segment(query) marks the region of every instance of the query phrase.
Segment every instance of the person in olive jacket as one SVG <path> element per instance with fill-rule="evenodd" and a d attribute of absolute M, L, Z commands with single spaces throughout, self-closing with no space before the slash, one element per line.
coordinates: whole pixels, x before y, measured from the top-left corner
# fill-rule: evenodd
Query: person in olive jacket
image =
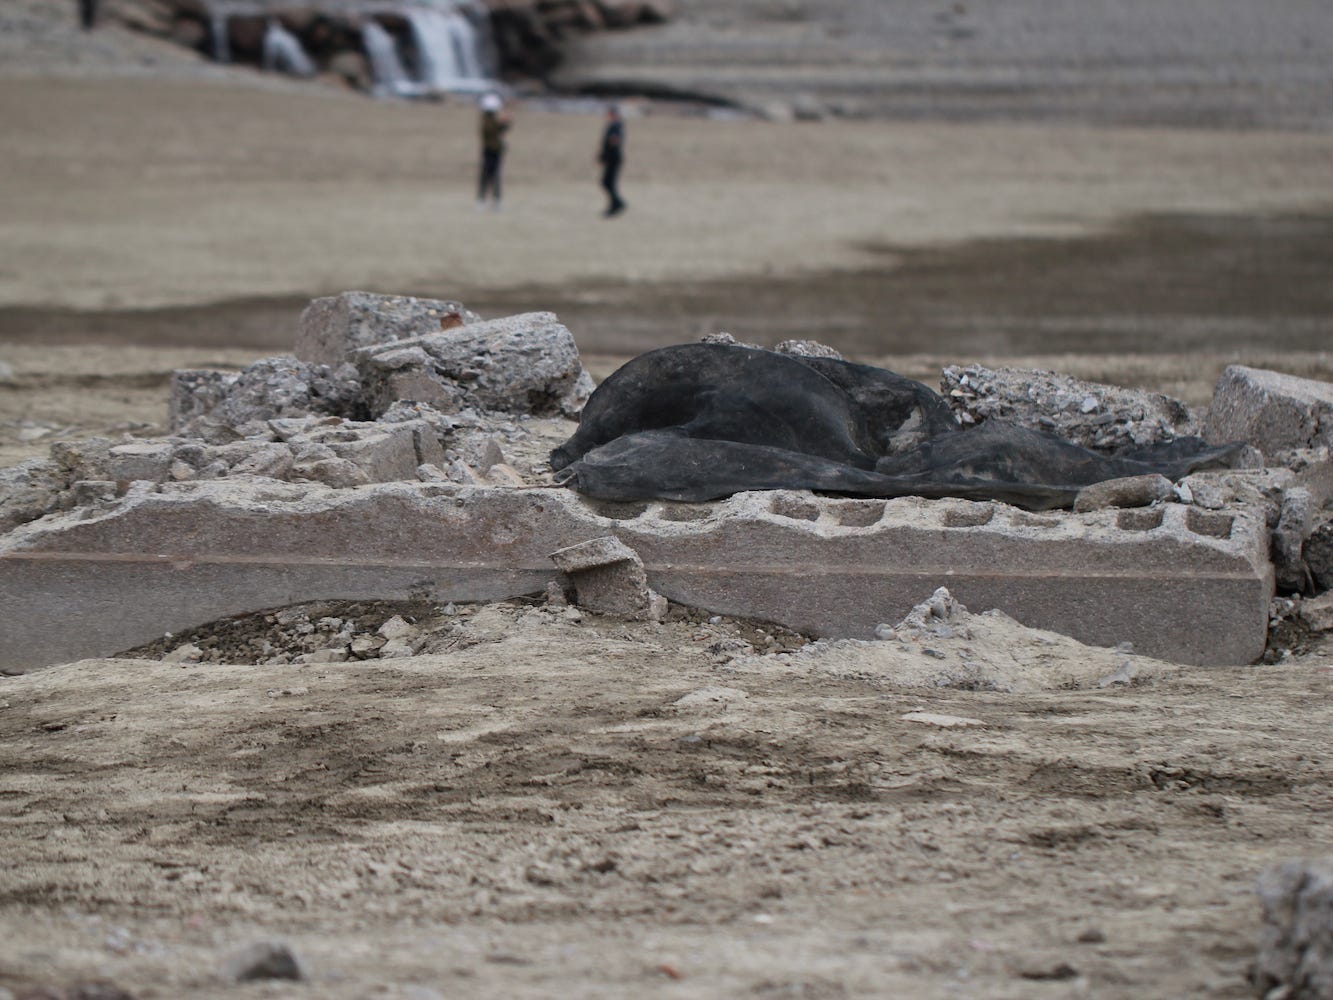
<path fill-rule="evenodd" d="M 481 111 L 480 130 L 482 155 L 479 182 L 477 208 L 484 209 L 489 192 L 493 210 L 499 211 L 501 203 L 501 173 L 505 144 L 504 136 L 511 123 L 509 114 L 504 110 L 502 100 L 496 93 L 484 95 L 480 103 Z"/>

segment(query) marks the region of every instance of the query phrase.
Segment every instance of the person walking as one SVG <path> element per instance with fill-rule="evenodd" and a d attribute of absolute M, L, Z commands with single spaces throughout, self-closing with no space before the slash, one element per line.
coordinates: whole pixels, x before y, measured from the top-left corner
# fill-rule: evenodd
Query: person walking
<path fill-rule="evenodd" d="M 624 160 L 625 142 L 624 124 L 618 108 L 612 104 L 607 110 L 605 127 L 597 160 L 603 167 L 601 186 L 607 193 L 609 200 L 608 206 L 604 213 L 605 217 L 614 217 L 626 209 L 627 205 L 620 196 L 618 188 L 618 176 Z"/>
<path fill-rule="evenodd" d="M 501 174 L 505 143 L 504 136 L 511 123 L 509 114 L 504 110 L 502 100 L 497 94 L 489 93 L 483 97 L 480 104 L 481 110 L 480 130 L 482 155 L 478 191 L 478 210 L 485 209 L 488 192 L 492 198 L 491 205 L 494 211 L 499 211 L 501 204 Z"/>

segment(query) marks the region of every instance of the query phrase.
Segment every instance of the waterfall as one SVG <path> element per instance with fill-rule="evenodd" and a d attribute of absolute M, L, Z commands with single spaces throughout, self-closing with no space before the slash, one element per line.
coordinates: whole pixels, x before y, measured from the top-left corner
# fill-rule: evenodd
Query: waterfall
<path fill-rule="evenodd" d="M 405 96 L 417 90 L 410 81 L 408 74 L 399 55 L 394 39 L 380 24 L 372 19 L 367 19 L 362 26 L 362 43 L 371 64 L 375 87 L 378 92 Z"/>
<path fill-rule="evenodd" d="M 263 40 L 263 68 L 270 71 L 275 70 L 305 77 L 314 75 L 317 69 L 297 38 L 275 20 L 270 20 L 267 25 Z"/>
<path fill-rule="evenodd" d="M 410 25 L 417 53 L 417 74 L 419 82 L 428 90 L 477 92 L 492 89 L 494 82 L 486 78 L 481 64 L 480 45 L 476 30 L 466 16 L 450 5 L 444 9 L 416 7 L 404 11 Z"/>
<path fill-rule="evenodd" d="M 220 63 L 230 63 L 229 26 L 229 21 L 227 11 L 209 8 L 212 38 L 213 58 Z"/>

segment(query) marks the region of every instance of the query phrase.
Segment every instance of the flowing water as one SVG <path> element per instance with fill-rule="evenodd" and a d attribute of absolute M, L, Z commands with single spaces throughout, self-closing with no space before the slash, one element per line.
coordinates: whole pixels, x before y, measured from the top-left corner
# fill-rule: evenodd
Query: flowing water
<path fill-rule="evenodd" d="M 263 45 L 263 66 L 266 71 L 277 71 L 303 77 L 314 76 L 317 68 L 305 51 L 299 39 L 275 20 L 270 20 L 266 27 Z"/>

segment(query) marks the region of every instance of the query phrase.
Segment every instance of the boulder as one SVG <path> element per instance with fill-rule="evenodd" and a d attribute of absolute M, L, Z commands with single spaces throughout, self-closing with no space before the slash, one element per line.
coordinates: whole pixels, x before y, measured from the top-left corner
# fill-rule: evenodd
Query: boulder
<path fill-rule="evenodd" d="M 1218 379 L 1208 416 L 1205 436 L 1212 443 L 1243 440 L 1260 449 L 1272 465 L 1277 454 L 1291 450 L 1333 446 L 1333 384 L 1271 371 L 1233 365 L 1226 368 Z"/>
<path fill-rule="evenodd" d="M 466 324 L 479 322 L 481 318 L 457 301 L 428 299 L 397 295 L 387 295 L 358 291 L 347 291 L 336 296 L 313 299 L 300 316 L 294 354 L 302 361 L 335 366 L 352 358 L 357 350 L 437 333 Z"/>
<path fill-rule="evenodd" d="M 1094 383 L 1040 370 L 992 369 L 974 365 L 945 367 L 941 376 L 941 392 L 963 425 L 978 424 L 993 418 L 1048 433 L 1093 450 L 1107 452 L 1156 444 L 1199 433 L 1200 424 L 1184 403 L 1164 395 Z"/>
<path fill-rule="evenodd" d="M 1268 869 L 1260 876 L 1257 888 L 1263 919 L 1257 958 L 1251 976 L 1257 997 L 1281 997 L 1285 1000 L 1326 1000 L 1333 995 L 1333 856 L 1315 859 L 1289 861 Z"/>

